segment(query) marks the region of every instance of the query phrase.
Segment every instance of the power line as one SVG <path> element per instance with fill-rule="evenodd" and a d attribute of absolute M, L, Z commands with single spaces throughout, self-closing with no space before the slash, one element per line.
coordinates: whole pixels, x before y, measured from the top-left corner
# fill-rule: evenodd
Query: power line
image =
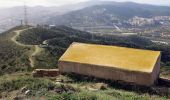
<path fill-rule="evenodd" d="M 28 25 L 28 21 L 27 12 L 27 7 L 24 3 L 24 21 L 25 25 Z"/>

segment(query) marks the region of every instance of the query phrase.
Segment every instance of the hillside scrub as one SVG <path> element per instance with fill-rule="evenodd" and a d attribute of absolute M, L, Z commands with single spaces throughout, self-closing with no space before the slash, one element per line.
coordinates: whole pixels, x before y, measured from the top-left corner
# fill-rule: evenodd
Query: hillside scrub
<path fill-rule="evenodd" d="M 0 99 L 14 99 L 10 97 L 21 97 L 24 99 L 38 99 L 43 98 L 49 100 L 105 100 L 133 100 L 168 100 L 168 98 L 163 96 L 159 96 L 155 94 L 150 95 L 149 93 L 145 92 L 139 92 L 118 88 L 119 86 L 115 84 L 109 85 L 109 82 L 104 84 L 108 84 L 108 88 L 107 86 L 104 90 L 93 90 L 93 89 L 92 85 L 97 84 L 99 81 L 95 79 L 95 80 L 91 78 L 87 79 L 88 81 L 84 80 L 86 79 L 80 79 L 82 80 L 78 79 L 83 77 L 82 75 L 82 77 L 66 75 L 63 76 L 61 75 L 57 77 L 49 78 L 46 77 L 42 78 L 35 78 L 31 76 L 31 73 L 17 73 L 13 74 L 8 74 L 1 76 L 0 77 Z M 30 90 L 30 94 L 25 95 L 22 88 L 26 88 L 26 90 Z M 62 81 L 64 82 L 56 83 L 57 82 L 55 81 L 60 79 L 64 80 Z M 13 92 L 18 92 L 14 95 Z M 6 98 L 5 94 L 6 95 L 8 96 Z"/>
<path fill-rule="evenodd" d="M 0 75 L 5 74 L 5 76 L 0 76 L 0 94 L 6 93 L 10 95 L 11 92 L 15 91 L 19 91 L 22 87 L 27 86 L 28 89 L 31 90 L 31 95 L 26 98 L 35 97 L 40 97 L 45 96 L 45 98 L 53 100 L 66 100 L 64 99 L 71 100 L 100 100 L 105 99 L 110 100 L 117 99 L 122 100 L 126 99 L 131 100 L 138 100 L 142 99 L 146 100 L 155 99 L 161 100 L 163 99 L 167 99 L 166 97 L 149 94 L 149 92 L 140 90 L 136 91 L 130 89 L 132 88 L 128 86 L 125 88 L 124 86 L 120 86 L 120 84 L 115 83 L 111 85 L 105 90 L 94 91 L 82 89 L 81 87 L 85 86 L 85 88 L 89 84 L 95 84 L 97 81 L 88 81 L 85 79 L 74 77 L 70 80 L 74 81 L 71 83 L 62 83 L 62 85 L 55 84 L 55 79 L 53 80 L 46 78 L 35 78 L 29 75 L 31 74 L 25 75 L 19 75 L 21 74 L 14 75 L 10 73 L 27 72 L 31 71 L 35 68 L 31 68 L 29 59 L 30 55 L 30 52 L 34 51 L 34 48 L 19 46 L 12 41 L 11 42 L 11 38 L 15 35 L 15 30 L 11 30 L 11 31 L 1 34 L 0 39 L 0 58 L 2 59 L 0 65 L 1 71 Z M 162 67 L 161 73 L 166 72 L 166 76 L 169 75 L 169 68 L 168 66 L 170 57 L 170 48 L 166 46 L 157 45 L 153 43 L 148 39 L 138 36 L 125 36 L 127 37 L 110 35 L 102 36 L 94 35 L 92 40 L 92 34 L 72 29 L 64 26 L 60 26 L 52 29 L 46 29 L 41 27 L 30 29 L 24 31 L 18 36 L 17 41 L 23 44 L 37 46 L 44 49 L 36 55 L 34 55 L 35 64 L 36 68 L 46 68 L 44 69 L 53 68 L 57 68 L 58 60 L 61 56 L 66 50 L 72 42 L 79 42 L 97 44 L 112 45 L 144 49 L 154 50 L 158 50 L 162 51 L 162 65 L 167 67 Z M 66 91 L 67 89 L 71 89 L 71 93 Z M 66 76 L 66 79 L 69 79 L 71 77 Z"/>
<path fill-rule="evenodd" d="M 32 59 L 34 62 L 35 68 L 57 68 L 58 59 L 60 58 L 63 53 L 64 53 L 71 43 L 76 42 L 89 43 L 96 44 L 113 45 L 126 47 L 135 48 L 154 50 L 162 51 L 162 66 L 169 66 L 170 56 L 170 50 L 169 46 L 165 46 L 159 45 L 153 43 L 148 39 L 139 36 L 133 35 L 135 36 L 124 36 L 106 35 L 102 36 L 96 35 L 94 34 L 92 39 L 92 34 L 90 33 L 77 30 L 64 26 L 59 26 L 51 29 L 41 28 L 43 27 L 32 28 L 24 31 L 17 37 L 17 41 L 23 44 L 27 45 L 31 45 L 33 46 L 38 45 L 43 50 L 38 54 L 33 56 Z M 13 31 L 18 30 L 25 28 L 26 27 L 18 27 L 13 29 L 12 29 L 0 35 L 0 60 L 1 58 L 0 65 L 0 74 L 17 72 L 22 71 L 30 71 L 34 68 L 31 68 L 30 61 L 31 52 L 33 52 L 35 48 L 30 47 L 26 47 L 20 46 L 14 43 L 11 39 L 16 33 Z"/>
<path fill-rule="evenodd" d="M 15 34 L 14 30 L 15 31 L 16 30 L 25 28 L 26 27 L 22 27 L 18 26 L 20 27 L 16 27 L 12 29 L 1 34 L 0 35 L 0 60 L 1 58 L 0 63 L 0 75 L 1 75 L 5 73 L 11 73 L 21 71 L 29 71 L 30 69 L 29 61 L 28 59 L 28 55 L 31 50 L 31 48 L 18 46 L 18 45 L 14 43 L 11 39 Z"/>
<path fill-rule="evenodd" d="M 32 29 L 27 30 L 25 31 L 19 36 L 18 41 L 22 43 L 34 45 L 37 45 L 44 44 L 44 40 L 46 43 L 47 47 L 45 48 L 48 53 L 50 53 L 47 58 L 51 57 L 49 56 L 50 54 L 52 58 L 56 57 L 58 59 L 65 51 L 69 46 L 71 43 L 75 42 L 90 43 L 97 44 L 112 45 L 128 47 L 133 48 L 146 49 L 153 50 L 162 51 L 162 61 L 164 66 L 167 66 L 169 64 L 170 56 L 170 50 L 169 46 L 164 46 L 153 43 L 148 39 L 136 35 L 130 36 L 121 36 L 109 35 L 101 36 L 97 35 L 93 35 L 93 40 L 92 38 L 92 34 L 85 32 L 80 31 L 64 26 L 58 26 L 58 27 L 51 29 L 47 29 L 40 27 Z M 56 61 L 54 64 L 58 63 L 57 62 L 57 59 Z"/>

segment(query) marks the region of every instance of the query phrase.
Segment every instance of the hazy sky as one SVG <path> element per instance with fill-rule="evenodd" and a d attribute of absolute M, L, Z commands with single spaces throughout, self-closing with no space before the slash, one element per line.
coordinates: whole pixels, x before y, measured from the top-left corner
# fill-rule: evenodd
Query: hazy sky
<path fill-rule="evenodd" d="M 80 2 L 90 1 L 88 0 L 0 0 L 0 8 L 9 7 L 17 6 L 21 6 L 25 3 L 24 2 L 29 6 L 43 5 L 44 6 L 59 6 L 67 4 L 72 4 Z M 122 2 L 127 1 L 131 1 L 141 3 L 155 4 L 158 5 L 170 5 L 170 0 L 109 0 L 109 1 L 115 1 Z M 103 1 L 108 1 L 106 0 L 105 0 Z M 90 0 L 92 1 L 94 0 Z"/>

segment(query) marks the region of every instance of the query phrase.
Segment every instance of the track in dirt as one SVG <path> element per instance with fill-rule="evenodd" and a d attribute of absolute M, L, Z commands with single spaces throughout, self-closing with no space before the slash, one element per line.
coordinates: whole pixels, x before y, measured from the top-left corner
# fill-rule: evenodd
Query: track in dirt
<path fill-rule="evenodd" d="M 20 46 L 32 48 L 34 48 L 34 50 L 29 56 L 30 66 L 33 67 L 34 67 L 35 64 L 34 57 L 42 51 L 42 47 L 41 49 L 38 45 L 29 45 L 23 44 L 17 41 L 17 38 L 21 33 L 23 31 L 30 29 L 30 28 L 26 29 L 20 30 L 15 31 L 16 34 L 10 39 L 15 43 Z"/>

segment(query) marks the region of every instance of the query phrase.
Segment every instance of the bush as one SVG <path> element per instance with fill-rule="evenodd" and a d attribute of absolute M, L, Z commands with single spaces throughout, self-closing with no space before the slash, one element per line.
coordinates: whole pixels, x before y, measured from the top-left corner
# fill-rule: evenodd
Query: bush
<path fill-rule="evenodd" d="M 53 96 L 48 100 L 98 100 L 98 97 L 94 94 L 92 94 L 84 92 L 79 92 L 81 93 L 69 94 L 71 93 L 67 93 L 59 94 L 58 96 L 58 94 L 54 96 Z"/>
<path fill-rule="evenodd" d="M 27 78 L 25 78 L 21 77 L 23 78 L 18 78 L 14 80 L 6 80 L 0 83 L 0 92 L 7 91 L 11 91 L 20 89 L 25 86 L 29 87 L 28 88 L 28 89 L 33 90 L 39 90 L 44 89 L 42 88 L 48 89 L 52 86 L 56 86 L 52 83 L 53 82 L 46 79 L 32 78 L 33 77 Z"/>

